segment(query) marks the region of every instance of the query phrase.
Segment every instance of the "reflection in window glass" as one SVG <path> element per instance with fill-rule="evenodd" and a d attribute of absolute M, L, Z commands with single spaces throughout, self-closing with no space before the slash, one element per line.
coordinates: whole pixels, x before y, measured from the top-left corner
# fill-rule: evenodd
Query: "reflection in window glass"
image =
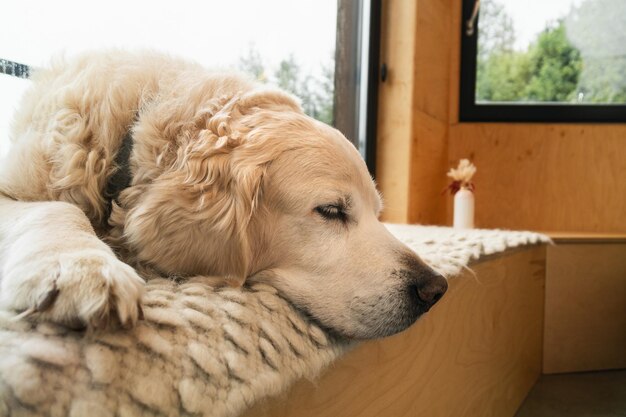
<path fill-rule="evenodd" d="M 35 66 L 44 66 L 54 57 L 62 53 L 68 57 L 87 50 L 117 47 L 128 49 L 149 48 L 194 60 L 208 67 L 237 69 L 248 73 L 260 81 L 284 88 L 299 97 L 306 113 L 331 125 L 333 121 L 334 75 L 334 54 L 337 20 L 337 0 L 245 0 L 211 1 L 178 0 L 174 2 L 162 2 L 150 0 L 112 0 L 101 2 L 78 3 L 72 0 L 32 0 L 27 2 L 11 1 L 1 5 L 3 22 L 0 26 L 0 57 Z M 13 112 L 30 82 L 0 74 L 0 158 L 8 151 L 8 129 Z"/>
<path fill-rule="evenodd" d="M 626 104 L 626 0 L 482 0 L 479 19 L 476 88 L 475 96 L 477 105 L 501 102 L 588 104 Z"/>

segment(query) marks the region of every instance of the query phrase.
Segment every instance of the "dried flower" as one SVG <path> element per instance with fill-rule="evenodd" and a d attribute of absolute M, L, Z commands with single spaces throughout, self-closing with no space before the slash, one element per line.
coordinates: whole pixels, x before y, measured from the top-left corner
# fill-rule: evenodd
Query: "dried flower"
<path fill-rule="evenodd" d="M 462 188 L 468 189 L 472 191 L 474 190 L 474 184 L 470 181 L 477 169 L 468 159 L 462 159 L 456 169 L 452 168 L 447 174 L 447 176 L 454 180 L 445 190 L 450 190 L 451 194 L 454 194 Z"/>

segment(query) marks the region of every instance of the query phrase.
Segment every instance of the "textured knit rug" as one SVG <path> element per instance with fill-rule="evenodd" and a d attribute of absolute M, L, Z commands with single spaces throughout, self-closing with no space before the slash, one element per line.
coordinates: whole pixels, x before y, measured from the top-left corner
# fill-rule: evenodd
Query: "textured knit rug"
<path fill-rule="evenodd" d="M 192 279 L 180 284 L 163 278 L 148 281 L 145 302 L 145 320 L 132 330 L 90 336 L 50 324 L 32 325 L 26 322 L 14 321 L 8 313 L 0 313 L 0 416 L 147 416 L 236 416 L 262 398 L 280 393 L 300 378 L 314 378 L 328 365 L 346 351 L 349 345 L 326 334 L 313 322 L 303 316 L 269 286 L 258 285 L 237 289 L 214 290 L 200 279 Z M 505 251 L 510 248 L 547 242 L 547 237 L 535 233 L 488 230 L 459 231 L 447 228 L 389 225 L 391 231 L 435 268 L 450 277 L 481 257 Z"/>

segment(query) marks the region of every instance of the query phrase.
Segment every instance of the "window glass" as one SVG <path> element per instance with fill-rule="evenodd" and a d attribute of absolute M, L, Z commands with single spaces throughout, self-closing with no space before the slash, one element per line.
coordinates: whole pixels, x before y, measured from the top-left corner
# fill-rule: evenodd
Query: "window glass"
<path fill-rule="evenodd" d="M 192 59 L 208 67 L 238 69 L 249 73 L 258 80 L 282 87 L 300 98 L 305 111 L 312 116 L 329 124 L 333 123 L 334 64 L 337 18 L 337 0 L 253 0 L 203 1 L 183 0 L 173 1 L 135 0 L 131 1 L 111 0 L 104 2 L 80 2 L 73 0 L 32 0 L 27 2 L 13 1 L 6 2 L 1 6 L 3 22 L 0 26 L 0 57 L 34 66 L 42 66 L 61 53 L 68 56 L 87 50 L 117 47 L 128 49 L 149 48 Z M 5 155 L 9 145 L 7 140 L 10 121 L 22 93 L 29 85 L 29 81 L 0 74 L 0 156 Z"/>
<path fill-rule="evenodd" d="M 477 104 L 512 103 L 554 103 L 587 105 L 602 104 L 626 104 L 626 0 L 482 0 L 479 15 L 475 99 Z"/>

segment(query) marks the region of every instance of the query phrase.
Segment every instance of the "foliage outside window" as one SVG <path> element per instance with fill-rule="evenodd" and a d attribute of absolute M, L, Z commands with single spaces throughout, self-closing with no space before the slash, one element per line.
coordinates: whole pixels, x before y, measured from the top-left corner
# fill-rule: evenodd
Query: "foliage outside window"
<path fill-rule="evenodd" d="M 514 120 L 565 121 L 592 120 L 597 117 L 599 121 L 620 121 L 626 116 L 626 76 L 626 0 L 554 0 L 549 2 L 534 0 L 481 0 L 477 24 L 477 38 L 463 34 L 461 104 L 461 119 L 473 120 L 506 119 Z M 464 20 L 470 10 L 475 0 L 464 0 Z M 535 25 L 536 32 L 529 33 L 529 25 Z"/>
<path fill-rule="evenodd" d="M 335 66 L 334 53 L 330 53 L 327 61 L 320 64 L 319 73 L 307 72 L 299 63 L 293 53 L 282 59 L 274 69 L 267 69 L 259 52 L 252 45 L 247 52 L 239 58 L 238 69 L 249 74 L 258 81 L 275 85 L 291 93 L 300 98 L 303 109 L 308 115 L 330 125 L 334 124 L 333 116 L 334 94 L 334 70 Z"/>

